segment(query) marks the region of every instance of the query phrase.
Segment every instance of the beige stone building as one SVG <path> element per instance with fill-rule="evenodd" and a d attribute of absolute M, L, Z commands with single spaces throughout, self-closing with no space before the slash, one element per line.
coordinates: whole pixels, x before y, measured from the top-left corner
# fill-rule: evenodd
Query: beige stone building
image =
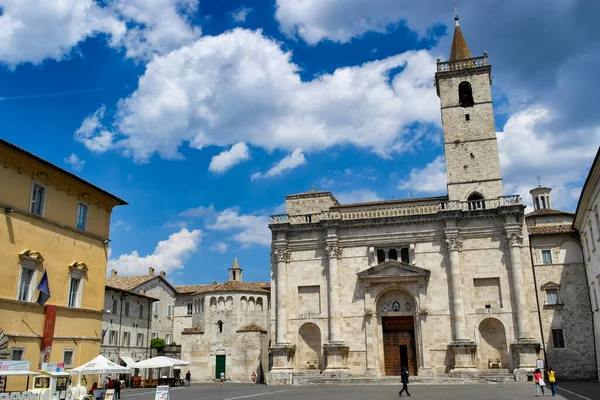
<path fill-rule="evenodd" d="M 542 346 L 545 353 L 547 365 L 554 369 L 560 379 L 587 379 L 596 378 L 596 368 L 594 352 L 592 317 L 585 267 L 579 233 L 572 226 L 575 214 L 552 209 L 551 205 L 550 188 L 538 187 L 530 191 L 533 198 L 534 211 L 526 215 L 526 220 L 534 269 L 534 278 L 539 310 L 539 322 L 543 336 Z"/>
<path fill-rule="evenodd" d="M 476 376 L 489 370 L 513 371 L 520 380 L 534 368 L 541 353 L 541 339 L 524 207 L 518 195 L 506 196 L 503 192 L 495 130 L 488 56 L 471 57 L 457 20 L 450 58 L 447 62 L 438 61 L 435 83 L 440 98 L 447 172 L 448 196 L 341 205 L 332 193 L 314 191 L 286 196 L 286 214 L 271 217 L 272 251 L 271 263 L 273 299 L 271 318 L 274 329 L 271 350 L 273 364 L 269 374 L 270 383 L 286 383 L 293 375 L 313 370 L 335 376 L 351 375 L 372 376 L 398 375 L 406 367 L 413 376 Z"/>
<path fill-rule="evenodd" d="M 263 381 L 264 372 L 268 370 L 269 328 L 269 311 L 270 291 L 269 284 L 265 282 L 242 282 L 242 271 L 236 259 L 229 270 L 230 274 L 228 282 L 205 285 L 197 285 L 189 287 L 181 287 L 181 291 L 188 292 L 194 290 L 192 297 L 192 326 L 183 330 L 181 342 L 182 358 L 191 362 L 189 367 L 193 381 L 211 381 L 224 372 L 227 380 L 242 382 L 250 382 L 253 371 L 257 374 L 258 382 Z"/>
<path fill-rule="evenodd" d="M 583 246 L 583 252 L 587 281 L 587 286 L 592 309 L 596 358 L 597 378 L 600 378 L 600 148 L 597 153 L 581 193 L 574 220 L 573 226 L 581 235 Z M 590 337 L 586 340 L 592 340 Z"/>

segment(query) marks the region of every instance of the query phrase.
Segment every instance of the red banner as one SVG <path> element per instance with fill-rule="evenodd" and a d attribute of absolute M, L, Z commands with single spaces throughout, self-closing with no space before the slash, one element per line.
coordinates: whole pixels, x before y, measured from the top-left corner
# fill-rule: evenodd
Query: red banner
<path fill-rule="evenodd" d="M 41 347 L 40 361 L 40 365 L 45 362 L 49 362 L 53 336 L 54 336 L 54 332 L 56 317 L 56 305 L 46 305 L 45 308 L 46 313 L 42 340 Z"/>

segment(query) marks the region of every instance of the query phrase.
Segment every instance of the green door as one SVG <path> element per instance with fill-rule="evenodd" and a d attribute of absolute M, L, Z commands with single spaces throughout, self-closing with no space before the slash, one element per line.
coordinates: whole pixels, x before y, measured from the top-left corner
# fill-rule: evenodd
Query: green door
<path fill-rule="evenodd" d="M 216 379 L 220 379 L 220 376 L 221 372 L 225 373 L 226 369 L 226 356 L 224 355 L 216 355 L 216 359 L 215 376 Z"/>

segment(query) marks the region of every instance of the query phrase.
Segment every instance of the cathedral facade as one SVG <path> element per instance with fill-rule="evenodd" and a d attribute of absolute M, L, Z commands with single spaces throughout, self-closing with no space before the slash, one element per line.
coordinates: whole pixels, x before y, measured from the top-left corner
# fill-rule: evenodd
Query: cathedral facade
<path fill-rule="evenodd" d="M 286 196 L 286 214 L 271 216 L 272 244 L 271 269 L 272 308 L 271 367 L 269 377 L 271 383 L 286 382 L 291 372 L 315 371 L 333 376 L 357 375 L 374 377 L 399 374 L 404 367 L 414 376 L 475 376 L 489 369 L 510 370 L 521 379 L 535 367 L 540 354 L 542 336 L 539 327 L 528 235 L 523 205 L 518 195 L 504 195 L 502 186 L 491 92 L 491 67 L 486 53 L 475 58 L 470 54 L 457 20 L 449 62 L 438 61 L 435 79 L 437 92 L 440 98 L 447 172 L 448 196 L 351 204 L 340 204 L 331 192 L 314 191 Z"/>

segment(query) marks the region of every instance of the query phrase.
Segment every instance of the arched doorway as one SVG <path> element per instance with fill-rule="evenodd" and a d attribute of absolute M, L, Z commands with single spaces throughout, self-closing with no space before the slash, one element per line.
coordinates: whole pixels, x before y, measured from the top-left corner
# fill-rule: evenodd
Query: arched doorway
<path fill-rule="evenodd" d="M 319 327 L 313 323 L 306 323 L 300 327 L 298 334 L 298 346 L 296 351 L 297 369 L 304 370 L 321 370 L 321 333 Z"/>
<path fill-rule="evenodd" d="M 407 369 L 410 375 L 417 375 L 418 370 L 417 359 L 417 351 L 415 329 L 415 311 L 416 307 L 415 302 L 411 295 L 403 290 L 391 290 L 382 294 L 377 300 L 377 313 L 382 331 L 383 347 L 383 358 L 384 364 L 382 373 L 389 376 L 397 376 L 401 374 L 402 369 Z"/>
<path fill-rule="evenodd" d="M 486 318 L 479 324 L 479 331 L 481 338 L 478 349 L 480 360 L 480 368 L 485 369 L 489 369 L 508 368 L 508 354 L 505 329 L 501 321 L 494 318 Z"/>

